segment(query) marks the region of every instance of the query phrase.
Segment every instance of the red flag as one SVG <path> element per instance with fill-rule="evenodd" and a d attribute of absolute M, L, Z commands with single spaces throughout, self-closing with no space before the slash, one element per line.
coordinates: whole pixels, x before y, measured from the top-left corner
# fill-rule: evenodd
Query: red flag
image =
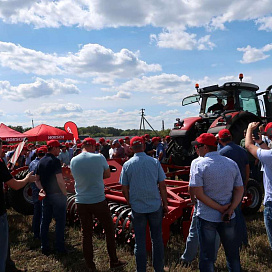
<path fill-rule="evenodd" d="M 68 133 L 72 133 L 74 137 L 74 144 L 76 141 L 77 138 L 78 140 L 78 131 L 77 126 L 74 122 L 70 121 L 69 121 L 64 124 L 64 128 Z"/>

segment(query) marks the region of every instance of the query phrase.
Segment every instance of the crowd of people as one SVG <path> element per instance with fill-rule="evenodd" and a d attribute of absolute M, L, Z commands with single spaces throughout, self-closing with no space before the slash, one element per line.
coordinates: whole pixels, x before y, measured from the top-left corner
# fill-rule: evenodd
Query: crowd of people
<path fill-rule="evenodd" d="M 158 272 L 164 271 L 164 247 L 162 237 L 162 218 L 168 213 L 167 196 L 165 181 L 166 177 L 161 165 L 166 156 L 166 149 L 171 139 L 168 135 L 163 139 L 146 134 L 142 136 L 128 137 L 111 141 L 100 138 L 98 142 L 89 137 L 75 144 L 67 142 L 63 144 L 56 140 L 48 141 L 45 146 L 36 146 L 31 143 L 24 147 L 16 167 L 28 165 L 30 172 L 23 180 L 17 180 L 12 177 L 6 165 L 14 152 L 0 142 L 0 163 L 1 181 L 14 189 L 20 189 L 30 181 L 33 192 L 34 211 L 33 222 L 33 234 L 35 239 L 40 239 L 42 252 L 45 256 L 51 254 L 48 238 L 49 225 L 53 217 L 56 222 L 56 234 L 55 249 L 59 254 L 67 253 L 64 236 L 65 231 L 67 194 L 61 166 L 69 166 L 75 181 L 75 199 L 82 229 L 83 253 L 88 271 L 96 271 L 92 241 L 93 215 L 101 222 L 105 231 L 107 246 L 111 269 L 117 269 L 127 264 L 117 258 L 113 224 L 105 196 L 103 179 L 109 178 L 111 174 L 107 159 L 123 159 L 123 166 L 119 181 L 122 186 L 122 193 L 132 210 L 131 215 L 135 236 L 135 252 L 137 271 L 146 271 L 146 227 L 149 226 L 153 248 L 152 259 L 154 270 Z M 245 193 L 250 174 L 253 170 L 248 156 L 255 158 L 254 167 L 259 162 L 262 166 L 265 196 L 264 201 L 264 221 L 270 245 L 272 250 L 272 150 L 270 149 L 272 136 L 272 123 L 268 123 L 265 127 L 260 126 L 259 138 L 252 132 L 259 127 L 259 123 L 250 123 L 245 133 L 245 138 L 241 143 L 242 147 L 235 144 L 229 129 L 223 129 L 215 136 L 209 133 L 203 133 L 192 142 L 198 156 L 191 164 L 189 184 L 189 190 L 194 207 L 194 211 L 185 250 L 181 257 L 180 261 L 183 266 L 189 266 L 196 256 L 199 248 L 199 271 L 213 271 L 220 243 L 224 246 L 228 271 L 241 271 L 240 258 L 239 254 L 241 247 L 249 245 L 245 220 L 241 211 L 242 198 Z M 0 189 L 0 271 L 5 271 L 5 264 L 8 257 L 8 226 L 3 191 Z"/>

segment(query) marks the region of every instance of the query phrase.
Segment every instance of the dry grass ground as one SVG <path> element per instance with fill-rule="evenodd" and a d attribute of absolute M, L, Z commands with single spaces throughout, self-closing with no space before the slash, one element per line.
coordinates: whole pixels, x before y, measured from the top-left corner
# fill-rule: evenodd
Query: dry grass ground
<path fill-rule="evenodd" d="M 81 271 L 86 271 L 83 257 L 81 249 L 81 237 L 79 228 L 71 227 L 66 227 L 66 241 L 67 247 L 70 252 L 64 256 L 53 254 L 47 257 L 41 254 L 39 241 L 33 241 L 31 230 L 31 216 L 23 216 L 9 209 L 8 214 L 10 230 L 11 254 L 12 259 L 15 261 L 17 268 L 23 271 L 46 271 L 50 272 Z M 241 251 L 241 262 L 243 271 L 250 272 L 267 272 L 272 271 L 272 256 L 264 226 L 262 213 L 261 211 L 256 214 L 246 218 L 248 230 L 250 247 Z M 169 243 L 165 253 L 166 264 L 167 268 L 166 271 L 198 271 L 198 260 L 195 260 L 190 268 L 182 268 L 177 262 L 178 259 L 185 246 L 179 234 L 171 235 Z M 104 271 L 109 271 L 109 263 L 106 250 L 105 242 L 103 237 L 94 236 L 95 261 L 99 270 Z M 135 271 L 135 260 L 131 250 L 127 247 L 123 245 L 118 245 L 118 255 L 121 259 L 126 260 L 128 264 L 123 271 Z M 216 271 L 227 271 L 223 249 L 221 247 L 219 251 L 218 258 L 216 264 Z M 53 244 L 54 236 L 53 223 L 50 230 L 50 238 Z M 147 271 L 152 271 L 150 264 Z"/>

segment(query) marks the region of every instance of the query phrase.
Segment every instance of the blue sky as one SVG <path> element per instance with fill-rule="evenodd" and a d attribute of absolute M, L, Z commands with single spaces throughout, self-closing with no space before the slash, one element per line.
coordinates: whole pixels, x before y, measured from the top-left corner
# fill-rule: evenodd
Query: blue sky
<path fill-rule="evenodd" d="M 79 126 L 88 126 L 97 125 L 102 127 L 111 126 L 124 129 L 131 128 L 138 128 L 140 124 L 140 109 L 144 108 L 147 119 L 155 129 L 160 130 L 164 119 L 165 128 L 171 128 L 176 118 L 182 118 L 199 115 L 197 106 L 181 107 L 181 101 L 185 96 L 195 93 L 194 84 L 199 83 L 202 87 L 212 84 L 222 84 L 226 81 L 237 81 L 239 73 L 244 73 L 244 81 L 259 84 L 261 91 L 271 84 L 272 20 L 272 0 L 255 1 L 251 0 L 230 1 L 192 0 L 144 0 L 109 1 L 105 0 L 61 0 L 57 1 L 39 0 L 0 0 L 0 116 L 3 123 L 16 126 L 30 127 L 32 118 L 35 125 L 45 123 L 54 126 L 63 126 L 66 121 L 73 121 Z"/>

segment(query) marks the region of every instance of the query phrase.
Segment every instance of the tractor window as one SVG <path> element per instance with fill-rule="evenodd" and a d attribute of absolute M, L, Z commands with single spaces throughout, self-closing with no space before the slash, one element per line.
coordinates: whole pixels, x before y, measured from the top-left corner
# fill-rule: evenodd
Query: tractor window
<path fill-rule="evenodd" d="M 252 113 L 256 115 L 258 114 L 256 103 L 256 93 L 251 91 L 243 90 L 241 90 L 239 96 L 240 107 L 245 111 L 247 111 Z"/>
<path fill-rule="evenodd" d="M 182 102 L 182 106 L 183 106 L 194 103 L 198 102 L 199 104 L 200 99 L 200 95 L 192 95 L 194 96 L 185 97 Z"/>
<path fill-rule="evenodd" d="M 218 98 L 220 97 L 211 96 L 207 98 L 206 107 L 205 113 L 206 112 L 214 112 L 214 110 L 218 110 L 218 108 L 214 106 L 217 104 L 218 104 Z M 226 99 L 225 99 L 221 97 L 219 98 L 222 99 L 222 105 L 224 106 L 226 103 Z"/>

